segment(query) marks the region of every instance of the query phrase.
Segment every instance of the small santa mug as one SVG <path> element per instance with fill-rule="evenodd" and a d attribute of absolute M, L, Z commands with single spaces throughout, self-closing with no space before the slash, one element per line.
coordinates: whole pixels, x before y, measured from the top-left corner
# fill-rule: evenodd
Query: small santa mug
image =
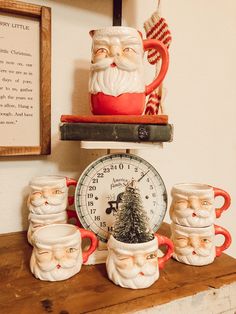
<path fill-rule="evenodd" d="M 182 263 L 183 263 L 195 266 L 201 266 L 211 264 L 215 258 L 221 255 L 223 251 L 229 247 L 231 243 L 231 238 L 230 234 L 227 230 L 222 227 L 216 225 L 212 225 L 207 227 L 198 228 L 181 226 L 175 223 L 171 223 L 171 238 L 174 244 L 174 251 L 173 258 Z M 223 235 L 224 239 L 224 243 L 220 246 L 215 246 L 215 241 L 216 235 L 220 235 L 218 234 Z"/>
<path fill-rule="evenodd" d="M 29 195 L 27 203 L 30 212 L 36 214 L 52 214 L 59 213 L 66 210 L 68 204 L 72 205 L 74 201 L 74 196 L 68 196 L 68 188 L 71 186 L 76 186 L 77 182 L 76 180 L 67 178 L 62 176 L 52 175 L 48 175 L 46 176 L 41 176 L 33 178 L 30 182 L 31 191 Z"/>
<path fill-rule="evenodd" d="M 94 233 L 85 229 L 81 229 L 73 225 L 67 224 L 52 224 L 40 228 L 35 231 L 32 238 L 33 250 L 30 262 L 30 269 L 36 278 L 47 281 L 59 281 L 67 279 L 73 276 L 79 272 L 83 263 L 87 261 L 89 256 L 94 252 L 97 247 L 98 241 Z M 84 238 L 89 238 L 90 242 L 90 246 L 86 251 L 82 251 L 81 245 Z"/>
<path fill-rule="evenodd" d="M 28 217 L 29 225 L 28 231 L 27 234 L 28 241 L 31 245 L 32 243 L 32 238 L 34 233 L 38 228 L 51 224 L 63 224 L 67 223 L 68 218 L 66 210 L 62 212 L 53 214 L 36 214 L 30 213 Z"/>
<path fill-rule="evenodd" d="M 169 62 L 168 51 L 165 45 L 160 41 L 153 39 L 143 40 L 140 32 L 133 28 L 120 26 L 114 26 L 96 30 L 89 31 L 92 38 L 92 56 L 90 72 L 89 87 L 91 102 L 91 110 L 94 115 L 140 115 L 144 112 L 145 106 L 145 97 L 160 85 L 166 74 Z M 159 52 L 162 60 L 161 67 L 159 73 L 152 83 L 146 86 L 144 80 L 144 68 L 143 57 L 144 51 L 154 49 Z"/>
<path fill-rule="evenodd" d="M 169 212 L 171 220 L 175 223 L 183 226 L 196 227 L 202 227 L 209 226 L 215 223 L 216 218 L 220 217 L 223 211 L 227 210 L 229 208 L 231 201 L 229 194 L 225 191 L 221 189 L 204 184 L 194 183 L 183 183 L 174 185 L 171 191 L 172 201 Z M 224 204 L 219 208 L 215 208 L 214 204 L 215 202 L 215 198 L 219 196 L 224 197 Z"/>
<path fill-rule="evenodd" d="M 138 289 L 146 288 L 152 285 L 159 277 L 159 269 L 163 269 L 166 261 L 170 259 L 173 253 L 173 244 L 171 240 L 161 235 L 155 234 L 154 240 L 142 243 L 126 243 L 116 240 L 112 235 L 109 239 L 107 244 L 108 250 L 108 256 L 106 262 L 106 268 L 109 279 L 115 283 L 115 284 L 125 288 Z M 167 251 L 163 257 L 158 257 L 158 246 L 162 245 L 167 246 Z"/>

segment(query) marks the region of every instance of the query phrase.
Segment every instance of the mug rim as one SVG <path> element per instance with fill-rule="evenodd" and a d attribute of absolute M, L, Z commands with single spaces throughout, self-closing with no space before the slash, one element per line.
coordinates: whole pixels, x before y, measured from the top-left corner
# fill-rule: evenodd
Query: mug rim
<path fill-rule="evenodd" d="M 170 225 L 172 231 L 173 230 L 187 231 L 191 232 L 200 233 L 200 234 L 211 230 L 214 230 L 214 235 L 215 233 L 215 225 L 213 224 L 206 226 L 200 227 L 184 226 L 179 224 L 172 221 Z"/>
<path fill-rule="evenodd" d="M 35 231 L 33 235 L 33 241 L 36 245 L 39 244 L 44 244 L 48 245 L 55 244 L 59 244 L 59 245 L 69 240 L 75 236 L 79 230 L 79 228 L 74 225 L 65 223 L 61 224 L 60 224 L 54 223 L 56 224 L 49 224 L 41 227 L 36 230 Z M 59 229 L 63 230 L 67 229 L 67 233 L 65 230 L 63 235 L 63 231 L 61 235 L 56 234 L 52 232 L 53 229 Z M 49 233 L 50 229 L 54 237 L 50 237 Z M 78 233 L 80 238 L 81 238 L 80 233 L 79 231 Z M 43 236 L 39 234 L 43 232 Z M 46 233 L 44 232 L 45 230 L 46 228 Z M 68 229 L 70 229 L 69 231 L 68 233 Z"/>
<path fill-rule="evenodd" d="M 117 240 L 113 235 L 111 235 L 108 241 L 108 247 L 113 248 L 125 249 L 125 250 L 129 249 L 133 251 L 144 250 L 155 245 L 156 244 L 158 250 L 158 239 L 155 235 L 155 232 L 154 234 L 154 238 L 151 240 L 146 242 L 138 243 L 128 243 Z"/>
<path fill-rule="evenodd" d="M 105 27 L 100 28 L 96 29 L 93 29 L 89 31 L 90 36 L 93 37 L 94 34 L 101 34 L 103 35 L 107 33 L 108 31 L 111 34 L 119 34 L 119 32 L 125 34 L 123 33 L 132 32 L 138 35 L 142 41 L 142 33 L 135 28 L 127 26 L 107 26 Z"/>
<path fill-rule="evenodd" d="M 175 193 L 181 192 L 186 194 L 199 193 L 209 192 L 213 192 L 213 188 L 211 185 L 202 183 L 196 183 L 192 182 L 194 183 L 178 183 L 173 185 L 171 192 L 172 196 Z"/>
<path fill-rule="evenodd" d="M 61 175 L 45 175 L 41 176 L 37 176 L 32 178 L 29 183 L 29 186 L 33 188 L 43 187 L 47 187 L 54 186 L 60 184 L 67 186 L 66 185 L 66 177 Z"/>

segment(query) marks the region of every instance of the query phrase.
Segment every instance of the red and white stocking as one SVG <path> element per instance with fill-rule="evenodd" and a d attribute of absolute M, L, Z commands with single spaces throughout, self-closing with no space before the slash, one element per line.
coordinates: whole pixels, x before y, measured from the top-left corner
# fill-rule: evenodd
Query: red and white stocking
<path fill-rule="evenodd" d="M 159 2 L 157 11 L 153 13 L 151 17 L 144 23 L 144 27 L 146 34 L 146 39 L 156 39 L 160 41 L 164 44 L 169 48 L 172 39 L 170 31 L 165 19 L 159 15 L 159 10 Z M 163 100 L 163 96 L 162 89 L 163 87 L 162 84 L 150 94 L 146 106 L 145 114 L 150 115 L 154 115 L 158 114 L 159 108 Z M 155 50 L 152 49 L 148 51 L 148 56 L 147 56 L 149 63 L 156 66 L 156 76 L 159 72 L 159 68 L 160 54 Z"/>

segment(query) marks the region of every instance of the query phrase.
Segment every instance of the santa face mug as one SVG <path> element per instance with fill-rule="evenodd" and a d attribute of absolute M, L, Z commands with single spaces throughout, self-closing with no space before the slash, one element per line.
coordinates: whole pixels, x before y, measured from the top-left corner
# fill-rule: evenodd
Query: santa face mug
<path fill-rule="evenodd" d="M 36 230 L 32 238 L 33 247 L 34 246 L 30 262 L 30 267 L 31 271 L 35 276 L 37 278 L 48 281 L 59 281 L 67 279 L 71 277 L 79 272 L 83 263 L 87 261 L 89 256 L 95 251 L 98 241 L 95 235 L 90 231 L 76 227 L 76 226 L 68 224 L 52 224 L 40 228 Z M 90 246 L 86 251 L 82 252 L 81 243 L 84 238 L 90 238 Z"/>
<path fill-rule="evenodd" d="M 202 227 L 209 226 L 215 223 L 216 218 L 220 217 L 223 211 L 227 210 L 230 205 L 231 201 L 229 194 L 225 191 L 221 189 L 204 184 L 192 183 L 175 184 L 171 191 L 172 201 L 170 208 L 170 217 L 173 222 L 183 226 L 198 227 Z M 224 197 L 224 204 L 219 208 L 215 208 L 214 204 L 215 202 L 215 198 L 219 196 Z"/>
<path fill-rule="evenodd" d="M 73 205 L 74 197 L 68 195 L 68 188 L 71 186 L 76 186 L 77 182 L 76 180 L 67 178 L 62 176 L 50 175 L 44 176 L 36 177 L 30 181 L 31 192 L 29 195 L 27 203 L 30 212 L 36 214 L 53 214 L 61 212 L 66 210 L 68 204 Z"/>
<path fill-rule="evenodd" d="M 115 284 L 125 288 L 138 289 L 146 288 L 152 285 L 159 277 L 159 269 L 163 268 L 166 261 L 170 259 L 173 253 L 173 245 L 170 239 L 163 236 L 155 234 L 155 236 L 153 240 L 143 243 L 126 243 L 116 240 L 112 235 L 109 239 L 107 244 L 108 250 L 108 255 L 106 263 L 106 267 L 109 279 L 115 283 Z M 159 258 L 157 256 L 158 250 L 158 246 L 163 245 L 167 246 L 167 251 L 164 256 Z"/>
<path fill-rule="evenodd" d="M 166 74 L 169 62 L 168 55 L 168 51 L 164 44 L 157 40 L 151 39 L 143 40 L 141 33 L 135 29 L 128 27 L 114 26 L 97 30 L 89 31 L 92 38 L 92 57 L 89 84 L 89 89 L 91 100 L 91 110 L 94 115 L 140 115 L 144 112 L 145 104 L 145 97 L 151 93 L 156 88 L 160 85 Z M 149 49 L 155 49 L 160 53 L 162 60 L 161 68 L 158 75 L 152 83 L 146 86 L 144 80 L 144 68 L 143 59 L 144 51 Z"/>
<path fill-rule="evenodd" d="M 31 245 L 32 243 L 32 238 L 34 233 L 37 229 L 50 224 L 63 224 L 67 223 L 67 212 L 65 211 L 62 212 L 54 214 L 39 214 L 41 215 L 37 214 L 30 213 L 28 217 L 29 225 L 29 226 L 27 234 L 28 241 Z"/>
<path fill-rule="evenodd" d="M 215 258 L 221 255 L 221 253 L 229 247 L 231 243 L 231 237 L 228 231 L 220 226 L 214 225 L 209 226 L 201 228 L 187 227 L 172 223 L 171 226 L 171 238 L 174 244 L 174 251 L 173 258 L 180 262 L 191 265 L 198 266 L 207 265 L 213 262 Z M 215 236 L 219 234 L 224 236 L 224 243 L 220 246 L 215 246 Z"/>

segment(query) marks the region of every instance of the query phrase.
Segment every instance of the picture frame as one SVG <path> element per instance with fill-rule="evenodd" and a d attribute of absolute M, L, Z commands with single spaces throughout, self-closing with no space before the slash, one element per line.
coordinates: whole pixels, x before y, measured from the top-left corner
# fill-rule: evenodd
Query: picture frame
<path fill-rule="evenodd" d="M 49 155 L 51 152 L 51 9 L 47 7 L 18 1 L 0 0 L 0 73 L 0 105 L 0 157 L 4 156 Z"/>

